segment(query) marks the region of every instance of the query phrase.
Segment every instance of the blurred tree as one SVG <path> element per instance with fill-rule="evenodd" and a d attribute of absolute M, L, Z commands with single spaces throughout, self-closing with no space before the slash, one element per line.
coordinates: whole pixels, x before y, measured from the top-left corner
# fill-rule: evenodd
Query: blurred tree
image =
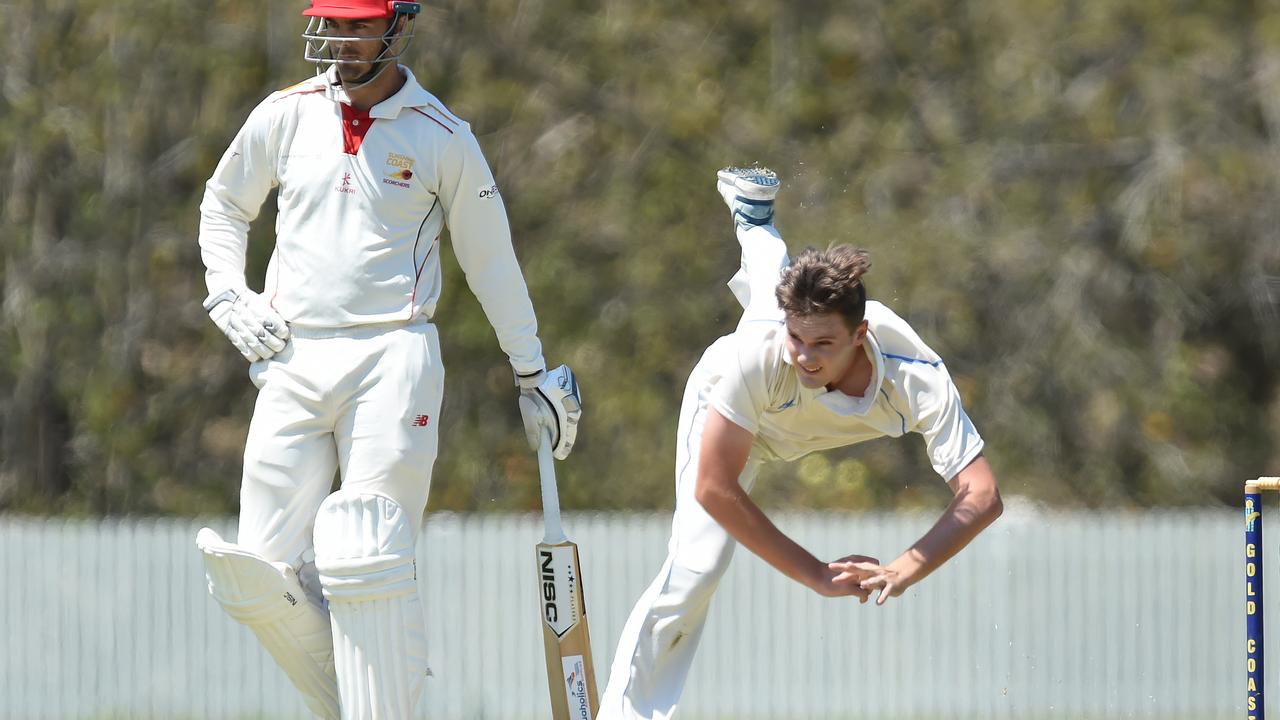
<path fill-rule="evenodd" d="M 683 382 L 705 345 L 732 328 L 738 308 L 722 284 L 737 266 L 736 244 L 710 178 L 728 162 L 772 163 L 785 177 L 778 222 L 793 248 L 847 240 L 872 249 L 871 293 L 908 318 L 948 361 L 1006 489 L 1060 505 L 1234 504 L 1241 478 L 1280 469 L 1280 239 L 1276 206 L 1280 123 L 1280 9 L 1269 3 L 1014 0 L 696 4 L 668 1 L 493 0 L 428 6 L 409 62 L 425 85 L 471 123 L 500 179 L 551 363 L 568 362 L 580 373 L 587 413 L 579 448 L 562 469 L 565 507 L 657 509 L 672 505 L 673 434 Z M 301 57 L 301 2 L 130 0 L 10 0 L 0 13 L 6 63 L 0 70 L 0 387 L 0 508 L 49 513 L 226 512 L 235 509 L 241 449 L 254 394 L 243 365 L 199 309 L 204 287 L 195 235 L 202 184 L 245 116 L 262 97 L 313 72 Z M 432 509 L 536 509 L 535 468 L 521 433 L 505 358 L 452 260 L 438 314 L 448 374 Z M 767 472 L 757 489 L 768 503 L 818 508 L 909 507 L 944 497 L 919 443 L 873 443 Z M 252 230 L 251 277 L 260 277 L 271 248 L 272 201 Z"/>

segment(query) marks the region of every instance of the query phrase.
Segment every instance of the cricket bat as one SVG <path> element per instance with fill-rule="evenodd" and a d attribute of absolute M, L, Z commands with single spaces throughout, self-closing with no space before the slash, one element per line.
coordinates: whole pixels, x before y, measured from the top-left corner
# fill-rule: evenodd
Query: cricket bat
<path fill-rule="evenodd" d="M 598 712 L 598 700 L 579 565 L 577 546 L 567 538 L 562 528 L 553 457 L 549 437 L 544 432 L 538 453 L 544 524 L 544 539 L 536 547 L 540 606 L 553 720 L 593 720 Z"/>

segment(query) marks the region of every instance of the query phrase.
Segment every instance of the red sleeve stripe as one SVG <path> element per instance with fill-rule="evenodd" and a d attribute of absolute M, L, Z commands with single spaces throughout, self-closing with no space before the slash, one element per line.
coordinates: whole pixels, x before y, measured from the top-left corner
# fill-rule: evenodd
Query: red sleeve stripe
<path fill-rule="evenodd" d="M 429 107 L 455 126 L 458 126 L 462 124 L 461 119 L 444 109 L 436 105 L 430 103 Z"/>
<path fill-rule="evenodd" d="M 295 90 L 291 88 L 283 92 L 279 97 L 275 98 L 273 102 L 295 95 L 310 94 L 324 92 L 324 87 L 307 89 L 299 88 Z"/>
<path fill-rule="evenodd" d="M 438 119 L 432 115 L 416 107 L 412 107 L 411 109 L 426 117 L 434 122 L 451 134 L 454 134 L 453 130 Z"/>

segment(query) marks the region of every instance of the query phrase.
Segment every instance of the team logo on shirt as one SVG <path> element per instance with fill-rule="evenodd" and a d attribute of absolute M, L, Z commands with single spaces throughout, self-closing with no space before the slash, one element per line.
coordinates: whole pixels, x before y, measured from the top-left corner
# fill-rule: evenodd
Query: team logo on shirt
<path fill-rule="evenodd" d="M 407 156 L 392 152 L 388 154 L 386 162 L 389 171 L 384 174 L 383 183 L 390 185 L 403 188 L 410 188 L 410 181 L 414 175 L 413 170 L 414 160 Z"/>

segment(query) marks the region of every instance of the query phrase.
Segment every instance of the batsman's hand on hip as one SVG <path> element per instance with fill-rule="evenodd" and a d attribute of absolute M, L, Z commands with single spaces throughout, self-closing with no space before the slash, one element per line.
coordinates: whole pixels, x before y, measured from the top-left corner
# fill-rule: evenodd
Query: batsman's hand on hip
<path fill-rule="evenodd" d="M 216 325 L 249 362 L 268 359 L 284 349 L 290 336 L 290 331 L 286 322 L 261 295 L 245 288 L 224 290 L 207 298 L 203 305 Z"/>
<path fill-rule="evenodd" d="M 524 375 L 516 374 L 516 383 L 520 391 L 519 404 L 527 440 L 532 449 L 537 450 L 544 430 L 550 438 L 554 457 L 563 460 L 569 455 L 575 442 L 578 424 L 581 414 L 581 398 L 576 378 L 568 366 L 562 365 L 553 370 Z"/>

